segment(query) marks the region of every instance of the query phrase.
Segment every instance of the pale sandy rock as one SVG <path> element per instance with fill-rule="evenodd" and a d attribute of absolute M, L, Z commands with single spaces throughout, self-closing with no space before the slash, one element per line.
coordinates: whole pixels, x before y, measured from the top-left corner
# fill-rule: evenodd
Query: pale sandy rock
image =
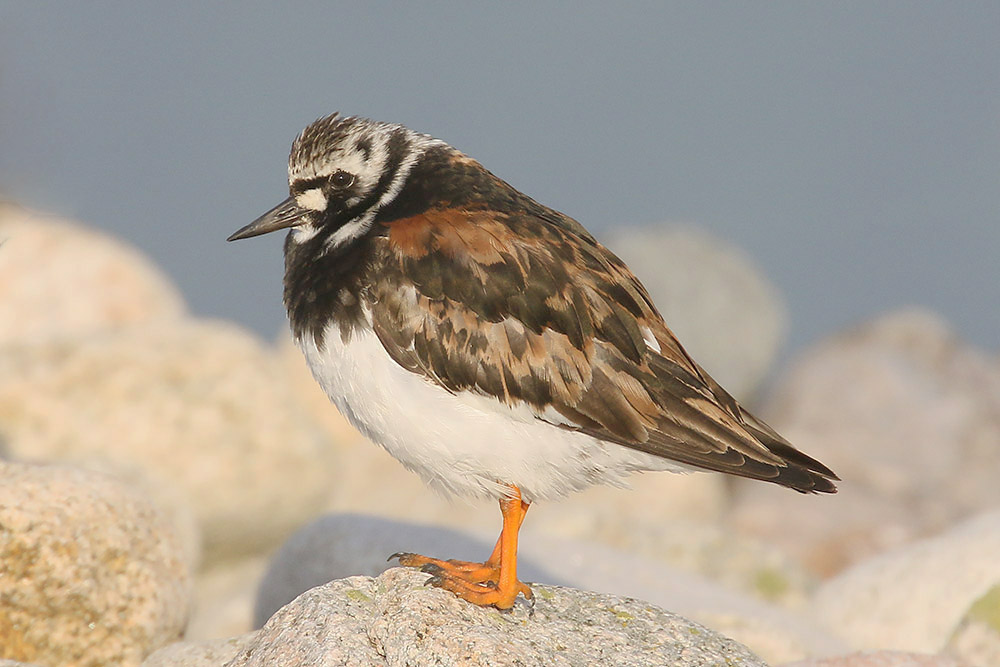
<path fill-rule="evenodd" d="M 786 664 L 781 667 L 975 667 L 948 656 L 933 655 L 896 651 L 867 651 L 826 658 L 809 659 Z"/>
<path fill-rule="evenodd" d="M 607 245 L 627 263 L 644 284 L 665 320 L 691 355 L 736 397 L 745 400 L 752 396 L 767 375 L 785 336 L 787 325 L 786 308 L 782 297 L 744 251 L 696 227 L 661 224 L 642 228 L 631 228 L 608 240 Z"/>
<path fill-rule="evenodd" d="M 865 557 L 942 529 L 986 507 L 1000 505 L 1000 487 L 994 480 L 1000 464 L 1000 364 L 986 354 L 960 342 L 939 318 L 922 310 L 897 312 L 826 341 L 805 352 L 779 383 L 774 397 L 763 410 L 769 422 L 801 449 L 832 467 L 844 481 L 836 498 L 809 498 L 793 503 L 777 489 L 737 481 L 733 522 L 738 528 L 778 544 L 821 573 L 829 574 Z"/>
<path fill-rule="evenodd" d="M 522 604 L 509 613 L 473 606 L 442 590 L 424 586 L 427 575 L 398 567 L 376 578 L 352 577 L 309 590 L 275 614 L 242 653 L 227 665 L 231 667 L 258 665 L 370 666 L 379 665 L 539 665 L 763 665 L 747 648 L 710 630 L 644 602 L 549 586 L 537 586 L 533 610 Z"/>
<path fill-rule="evenodd" d="M 972 519 L 941 535 L 914 543 L 865 561 L 823 584 L 816 594 L 813 605 L 814 612 L 830 629 L 846 639 L 853 647 L 861 649 L 890 649 L 934 653 L 943 649 L 974 602 L 986 595 L 1000 580 L 1000 511 L 994 511 Z"/>
<path fill-rule="evenodd" d="M 0 429 L 10 456 L 22 459 L 84 461 L 98 459 L 128 470 L 137 468 L 178 488 L 193 509 L 200 524 L 208 562 L 227 556 L 259 552 L 273 546 L 322 507 L 338 457 L 320 430 L 297 406 L 288 382 L 270 351 L 251 335 L 232 325 L 217 322 L 183 321 L 166 326 L 134 327 L 118 333 L 77 340 L 0 348 Z"/>
<path fill-rule="evenodd" d="M 202 562 L 202 544 L 201 527 L 191 502 L 184 490 L 172 482 L 153 472 L 136 464 L 131 464 L 118 460 L 114 461 L 104 458 L 90 458 L 85 461 L 77 461 L 75 466 L 114 477 L 125 483 L 138 489 L 148 495 L 170 520 L 173 526 L 173 532 L 180 541 L 190 570 L 197 572 Z M 0 434 L 5 429 L 0 422 Z"/>
<path fill-rule="evenodd" d="M 797 659 L 806 656 L 834 654 L 846 650 L 845 645 L 795 613 L 782 610 L 667 564 L 610 547 L 559 537 L 524 533 L 520 544 L 519 575 L 522 579 L 639 598 L 680 613 L 744 643 L 768 661 Z M 490 551 L 495 535 L 483 533 L 473 537 L 447 529 L 362 516 L 327 516 L 304 527 L 279 550 L 261 584 L 255 615 L 255 625 L 262 625 L 277 609 L 308 589 L 328 581 L 354 574 L 376 575 L 390 567 L 385 556 L 398 551 L 411 551 L 439 557 L 481 561 Z"/>
<path fill-rule="evenodd" d="M 966 612 L 949 639 L 944 652 L 962 659 L 971 665 L 1000 665 L 1000 582 L 973 603 Z"/>
<path fill-rule="evenodd" d="M 89 334 L 141 323 L 168 321 L 180 317 L 185 309 L 182 297 L 167 277 L 142 253 L 118 240 L 74 222 L 59 219 L 0 202 L 0 303 L 0 344 Z"/>
<path fill-rule="evenodd" d="M 183 550 L 168 518 L 143 494 L 113 478 L 97 473 L 70 468 L 0 462 L 0 639 L 0 655 L 19 660 L 71 666 L 136 665 L 150 652 L 182 636 L 190 604 L 191 577 Z"/>
<path fill-rule="evenodd" d="M 253 629 L 253 612 L 259 586 L 269 562 L 269 558 L 258 556 L 235 561 L 227 561 L 196 573 L 194 609 L 184 638 L 188 641 L 197 641 L 241 635 Z"/>
<path fill-rule="evenodd" d="M 233 659 L 253 641 L 257 633 L 246 633 L 241 635 L 226 638 L 176 642 L 161 649 L 152 654 L 142 663 L 142 667 L 221 667 Z"/>

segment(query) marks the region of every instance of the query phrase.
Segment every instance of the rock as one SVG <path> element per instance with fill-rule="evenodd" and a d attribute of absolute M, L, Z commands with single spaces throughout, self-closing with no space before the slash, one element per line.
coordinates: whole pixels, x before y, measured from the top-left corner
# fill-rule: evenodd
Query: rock
<path fill-rule="evenodd" d="M 269 560 L 261 555 L 236 561 L 226 561 L 197 573 L 195 584 L 195 600 L 194 611 L 185 633 L 185 640 L 190 641 L 208 640 L 239 635 L 249 632 L 255 627 L 253 623 L 254 606 L 259 588 Z"/>
<path fill-rule="evenodd" d="M 241 635 L 223 639 L 175 642 L 157 651 L 151 655 L 142 663 L 142 667 L 220 667 L 230 662 L 252 642 L 257 633 L 246 633 Z"/>
<path fill-rule="evenodd" d="M 805 620 L 800 614 L 786 612 L 660 562 L 601 545 L 534 533 L 524 533 L 520 544 L 519 575 L 524 581 L 541 581 L 616 595 L 641 597 L 656 605 L 668 606 L 680 613 L 744 643 L 767 660 L 788 660 L 815 655 L 828 655 L 847 650 L 845 646 Z M 441 557 L 474 560 L 484 558 L 496 537 L 483 533 L 478 540 L 450 530 L 361 516 L 327 516 L 302 529 L 279 550 L 261 584 L 255 615 L 255 627 L 259 627 L 281 606 L 312 587 L 353 574 L 375 575 L 389 568 L 384 557 L 401 549 Z"/>
<path fill-rule="evenodd" d="M 384 519 L 377 517 L 345 514 L 324 516 L 303 527 L 287 540 L 274 556 L 260 584 L 253 616 L 253 627 L 259 628 L 280 608 L 307 590 L 330 581 L 356 575 L 376 576 L 393 566 L 386 559 L 396 552 L 409 552 L 474 561 L 486 559 L 493 547 L 496 538 L 477 539 L 451 529 Z M 519 561 L 519 575 L 526 580 L 558 581 L 526 558 Z"/>
<path fill-rule="evenodd" d="M 924 311 L 909 310 L 887 316 L 809 349 L 778 383 L 778 389 L 763 411 L 765 418 L 799 448 L 833 468 L 844 480 L 837 497 L 797 499 L 793 504 L 781 489 L 736 481 L 733 526 L 779 545 L 821 574 L 828 575 L 869 556 L 938 531 L 986 507 L 1000 505 L 1000 487 L 994 480 L 1000 463 L 1000 364 L 984 353 L 961 343 L 940 319 Z"/>
<path fill-rule="evenodd" d="M 175 496 L 193 508 L 203 535 L 207 561 L 260 552 L 279 544 L 291 531 L 322 508 L 338 457 L 311 419 L 298 409 L 289 385 L 270 351 L 249 334 L 232 325 L 215 322 L 181 321 L 168 326 L 140 327 L 79 340 L 0 347 L 0 428 L 10 457 L 21 459 L 83 462 L 98 460 L 103 467 L 137 470 L 180 491 Z"/>
<path fill-rule="evenodd" d="M 733 395 L 744 401 L 752 396 L 767 375 L 785 336 L 787 318 L 785 305 L 778 292 L 742 250 L 702 230 L 688 226 L 660 225 L 626 230 L 606 244 L 627 263 L 645 285 L 668 325 L 695 359 Z"/>
<path fill-rule="evenodd" d="M 944 652 L 961 659 L 972 665 L 1000 665 L 1000 584 L 997 584 L 974 602 L 967 610 L 949 639 Z"/>
<path fill-rule="evenodd" d="M 472 605 L 443 590 L 422 586 L 428 575 L 397 567 L 376 578 L 352 577 L 311 589 L 277 612 L 228 667 L 283 664 L 385 666 L 425 664 L 502 665 L 706 665 L 710 664 L 765 665 L 748 649 L 699 625 L 639 601 L 549 586 L 536 586 L 536 602 L 531 613 L 524 604 L 508 614 Z"/>
<path fill-rule="evenodd" d="M 1000 509 L 980 516 L 934 538 L 926 539 L 865 561 L 823 584 L 815 596 L 813 607 L 817 617 L 857 649 L 890 649 L 934 653 L 943 649 L 970 608 L 1000 582 Z"/>
<path fill-rule="evenodd" d="M 895 651 L 871 651 L 826 658 L 810 659 L 787 664 L 781 667 L 972 667 L 951 657 Z"/>
<path fill-rule="evenodd" d="M 111 477 L 78 469 L 0 462 L 0 632 L 0 655 L 17 660 L 64 665 L 137 665 L 151 651 L 179 638 L 187 621 L 191 580 L 183 549 L 167 517 L 143 494 Z"/>
<path fill-rule="evenodd" d="M 79 336 L 137 324 L 169 321 L 179 318 L 186 310 L 182 298 L 168 278 L 139 251 L 117 240 L 73 222 L 53 218 L 0 202 L 0 313 L 0 344 Z"/>

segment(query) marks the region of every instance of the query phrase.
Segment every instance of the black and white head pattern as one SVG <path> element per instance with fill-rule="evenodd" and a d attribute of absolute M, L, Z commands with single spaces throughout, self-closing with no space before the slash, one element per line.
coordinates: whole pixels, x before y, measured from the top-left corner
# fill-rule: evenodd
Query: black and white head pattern
<path fill-rule="evenodd" d="M 321 234 L 326 251 L 343 246 L 363 236 L 370 228 L 378 211 L 393 201 L 402 188 L 411 169 L 429 147 L 446 145 L 427 135 L 414 132 L 400 125 L 377 122 L 358 117 L 344 117 L 334 114 L 311 123 L 294 141 L 289 157 L 288 176 L 290 193 L 298 206 L 309 212 L 304 217 L 305 223 L 295 228 L 290 235 L 291 243 L 303 243 Z"/>

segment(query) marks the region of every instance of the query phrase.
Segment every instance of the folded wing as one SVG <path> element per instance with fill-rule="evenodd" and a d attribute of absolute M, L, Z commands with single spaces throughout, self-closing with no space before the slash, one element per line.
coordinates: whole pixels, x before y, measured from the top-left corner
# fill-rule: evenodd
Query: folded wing
<path fill-rule="evenodd" d="M 374 329 L 395 362 L 452 392 L 474 391 L 510 405 L 527 403 L 540 419 L 614 443 L 698 467 L 774 482 L 804 492 L 834 492 L 836 475 L 821 463 L 800 452 L 768 426 L 745 410 L 690 358 L 659 316 L 643 286 L 623 263 L 570 218 L 536 205 L 512 214 L 443 208 L 388 223 L 376 245 L 388 268 L 370 297 L 380 305 L 373 312 Z"/>

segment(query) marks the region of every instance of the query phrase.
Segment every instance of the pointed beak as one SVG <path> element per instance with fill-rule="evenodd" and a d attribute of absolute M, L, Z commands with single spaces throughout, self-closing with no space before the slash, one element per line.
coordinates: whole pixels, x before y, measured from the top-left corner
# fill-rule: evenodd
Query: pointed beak
<path fill-rule="evenodd" d="M 299 207 L 292 196 L 285 200 L 249 224 L 237 231 L 226 239 L 230 241 L 244 239 L 299 225 L 304 223 L 303 216 L 309 211 Z"/>

